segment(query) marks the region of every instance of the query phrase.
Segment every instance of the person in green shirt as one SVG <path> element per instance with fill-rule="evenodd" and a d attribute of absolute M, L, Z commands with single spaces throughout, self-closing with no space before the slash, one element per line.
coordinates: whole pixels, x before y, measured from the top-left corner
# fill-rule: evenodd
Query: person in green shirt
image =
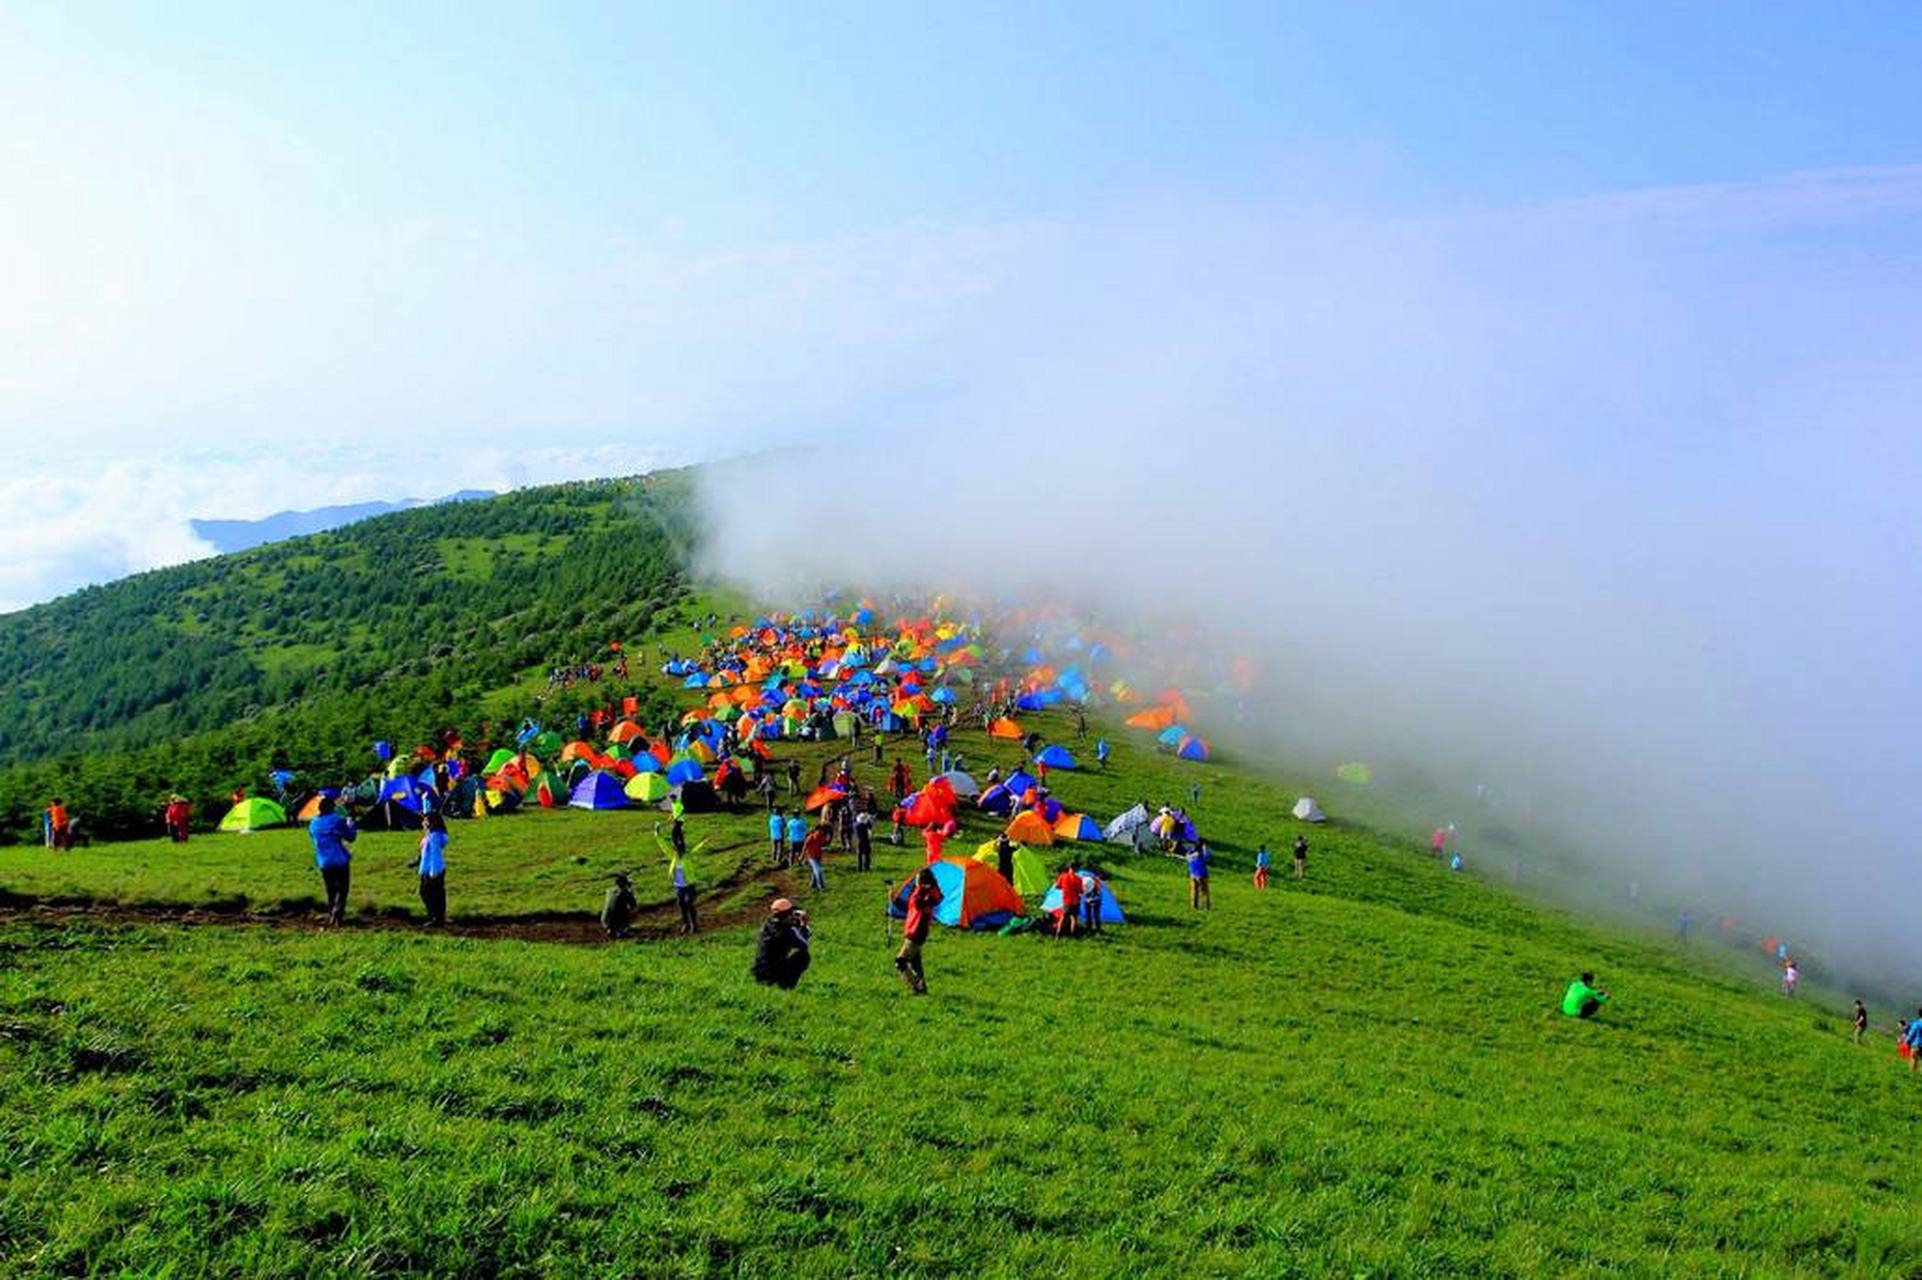
<path fill-rule="evenodd" d="M 1594 976 L 1592 972 L 1584 971 L 1569 987 L 1564 999 L 1562 1010 L 1568 1017 L 1591 1018 L 1609 998 L 1608 993 L 1593 988 Z"/>

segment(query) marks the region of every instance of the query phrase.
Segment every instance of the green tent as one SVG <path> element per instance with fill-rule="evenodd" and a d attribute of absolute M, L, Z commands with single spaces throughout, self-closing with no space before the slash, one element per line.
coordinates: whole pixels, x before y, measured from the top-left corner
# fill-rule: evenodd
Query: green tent
<path fill-rule="evenodd" d="M 482 771 L 485 775 L 492 775 L 516 758 L 516 751 L 504 747 L 496 750 L 489 759 Z"/>
<path fill-rule="evenodd" d="M 1372 771 L 1369 765 L 1359 762 L 1351 762 L 1340 765 L 1336 770 L 1336 775 L 1340 780 L 1355 785 L 1368 785 L 1372 779 Z"/>
<path fill-rule="evenodd" d="M 223 832 L 236 833 L 247 833 L 267 828 L 286 825 L 288 820 L 285 810 L 276 802 L 261 798 L 248 798 L 234 805 L 220 822 L 218 829 Z"/>
<path fill-rule="evenodd" d="M 625 783 L 624 792 L 630 799 L 642 803 L 654 803 L 666 797 L 670 788 L 663 774 L 655 773 L 639 773 Z"/>
<path fill-rule="evenodd" d="M 1054 877 L 1041 857 L 1025 845 L 1016 842 L 1013 849 L 1013 881 L 1016 891 L 1025 897 L 1044 895 L 1053 882 Z M 974 855 L 975 859 L 991 867 L 998 867 L 998 858 L 994 840 L 979 845 Z"/>
<path fill-rule="evenodd" d="M 537 735 L 524 747 L 527 752 L 540 757 L 553 757 L 561 751 L 564 744 L 559 734 L 549 729 Z"/>

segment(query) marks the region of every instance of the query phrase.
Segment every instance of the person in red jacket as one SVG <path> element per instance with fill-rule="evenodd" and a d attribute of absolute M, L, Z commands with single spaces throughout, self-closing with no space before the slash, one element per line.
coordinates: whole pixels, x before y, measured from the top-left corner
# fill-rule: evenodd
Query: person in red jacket
<path fill-rule="evenodd" d="M 1057 939 L 1065 934 L 1078 932 L 1080 924 L 1079 917 L 1083 886 L 1078 870 L 1070 863 L 1064 867 L 1054 883 L 1061 895 L 1061 906 L 1056 925 Z"/>
<path fill-rule="evenodd" d="M 805 838 L 802 848 L 813 890 L 824 890 L 824 854 L 830 838 L 830 826 L 824 821 L 812 827 Z"/>
<path fill-rule="evenodd" d="M 164 821 L 172 843 L 185 843 L 189 840 L 191 808 L 187 800 L 178 794 L 174 794 L 164 809 Z"/>
<path fill-rule="evenodd" d="M 895 959 L 897 969 L 914 994 L 927 994 L 927 987 L 923 965 L 923 948 L 934 918 L 934 913 L 943 897 L 933 872 L 925 867 L 918 872 L 908 893 L 903 944 Z"/>

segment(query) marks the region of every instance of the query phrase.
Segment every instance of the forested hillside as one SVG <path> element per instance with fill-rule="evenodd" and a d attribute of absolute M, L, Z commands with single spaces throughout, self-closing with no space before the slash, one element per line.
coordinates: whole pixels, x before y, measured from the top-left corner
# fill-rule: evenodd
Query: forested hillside
<path fill-rule="evenodd" d="M 0 618 L 0 841 L 29 837 L 49 792 L 63 792 L 98 834 L 122 834 L 139 827 L 166 790 L 186 790 L 206 811 L 231 786 L 278 765 L 311 771 L 362 767 L 370 735 L 406 739 L 443 725 L 471 727 L 487 712 L 482 699 L 533 669 L 602 652 L 609 640 L 642 633 L 678 598 L 691 526 L 685 475 L 666 473 L 649 477 L 541 488 L 492 499 L 403 512 L 317 535 L 137 576 Z"/>

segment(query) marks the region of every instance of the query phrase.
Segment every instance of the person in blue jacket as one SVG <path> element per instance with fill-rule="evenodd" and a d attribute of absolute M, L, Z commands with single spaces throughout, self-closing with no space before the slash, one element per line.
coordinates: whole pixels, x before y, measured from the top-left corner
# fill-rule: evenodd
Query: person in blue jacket
<path fill-rule="evenodd" d="M 419 891 L 426 913 L 426 925 L 431 926 L 445 925 L 446 921 L 445 853 L 448 841 L 447 825 L 439 812 L 430 812 L 423 817 L 423 832 L 418 859 Z"/>
<path fill-rule="evenodd" d="M 337 925 L 344 923 L 350 881 L 351 845 L 358 833 L 352 819 L 336 812 L 334 798 L 323 796 L 318 805 L 318 813 L 309 826 L 309 834 L 315 850 L 315 860 L 323 881 L 327 899 L 330 924 Z"/>

